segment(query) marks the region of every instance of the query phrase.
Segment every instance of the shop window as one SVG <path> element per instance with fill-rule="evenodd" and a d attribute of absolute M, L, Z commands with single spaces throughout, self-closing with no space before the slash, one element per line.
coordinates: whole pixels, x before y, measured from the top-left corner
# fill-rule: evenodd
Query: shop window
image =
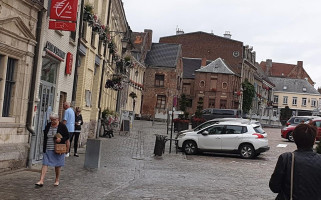
<path fill-rule="evenodd" d="M 12 59 L 13 58 L 8 58 L 7 64 L 7 68 L 5 80 L 4 100 L 3 105 L 2 113 L 2 117 L 9 117 L 10 115 L 10 105 L 12 105 L 11 101 L 12 99 L 12 97 L 13 87 L 15 83 L 14 76 L 15 66 L 16 60 Z"/>
<path fill-rule="evenodd" d="M 156 108 L 163 109 L 165 109 L 166 101 L 166 96 L 162 95 L 157 95 L 157 101 Z"/>
<path fill-rule="evenodd" d="M 155 87 L 164 87 L 164 75 L 160 74 L 156 74 L 155 77 Z"/>

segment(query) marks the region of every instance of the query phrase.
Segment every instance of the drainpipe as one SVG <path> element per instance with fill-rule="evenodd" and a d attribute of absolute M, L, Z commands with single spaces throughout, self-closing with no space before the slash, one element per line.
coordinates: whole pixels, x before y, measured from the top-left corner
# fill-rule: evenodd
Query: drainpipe
<path fill-rule="evenodd" d="M 31 139 L 29 153 L 27 166 L 30 168 L 32 167 L 32 162 L 35 150 L 36 144 L 36 134 L 32 127 L 33 109 L 34 97 L 35 95 L 36 77 L 38 69 L 39 52 L 40 48 L 41 33 L 42 23 L 42 18 L 44 10 L 42 8 L 42 10 L 38 12 L 37 20 L 36 35 L 36 41 L 37 43 L 35 47 L 35 54 L 32 69 L 32 73 L 30 85 L 29 97 L 27 113 L 26 125 L 26 129 L 28 130 L 31 135 Z"/>
<path fill-rule="evenodd" d="M 101 99 L 103 87 L 103 80 L 105 68 L 106 62 L 106 54 L 107 46 L 108 44 L 106 43 L 105 45 L 103 57 L 103 62 L 101 78 L 99 94 L 98 101 L 98 111 L 99 109 L 98 116 L 98 120 L 96 132 L 96 138 L 99 138 L 100 129 L 101 125 L 101 112 L 102 114 L 101 107 Z M 111 1 L 109 1 L 108 9 L 107 14 L 107 20 L 106 24 L 108 28 L 109 25 L 110 16 L 111 10 Z"/>
<path fill-rule="evenodd" d="M 83 23 L 83 19 L 84 5 L 84 0 L 82 0 L 81 3 L 81 7 L 79 23 L 78 35 L 77 48 L 75 64 L 74 80 L 73 83 L 72 98 L 73 106 L 75 104 L 77 88 L 78 76 L 78 70 L 79 54 L 78 56 L 80 46 Z"/>

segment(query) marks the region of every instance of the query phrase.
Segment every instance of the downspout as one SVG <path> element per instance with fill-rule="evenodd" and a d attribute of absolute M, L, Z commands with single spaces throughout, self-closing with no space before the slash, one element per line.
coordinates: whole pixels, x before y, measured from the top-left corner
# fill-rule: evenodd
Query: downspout
<path fill-rule="evenodd" d="M 83 25 L 83 20 L 84 4 L 84 0 L 82 0 L 81 3 L 81 7 L 79 23 L 78 35 L 77 48 L 75 64 L 74 79 L 73 83 L 72 100 L 73 104 L 76 100 L 77 85 L 78 79 L 78 70 L 79 56 L 79 52 L 81 41 L 81 37 Z"/>
<path fill-rule="evenodd" d="M 103 62 L 101 77 L 100 87 L 98 101 L 98 108 L 99 112 L 98 113 L 98 121 L 97 126 L 98 126 L 96 130 L 96 138 L 99 138 L 100 129 L 101 125 L 101 101 L 103 82 L 105 68 L 106 62 L 106 57 L 107 45 L 109 44 L 105 44 L 104 52 L 103 57 L 104 55 Z M 111 1 L 109 1 L 108 9 L 107 14 L 107 20 L 106 24 L 108 28 L 109 25 L 110 16 L 111 6 Z"/>
<path fill-rule="evenodd" d="M 27 164 L 30 169 L 32 166 L 32 162 L 35 150 L 36 142 L 36 134 L 32 127 L 33 110 L 35 93 L 36 79 L 38 68 L 39 53 L 40 47 L 41 34 L 42 22 L 42 18 L 44 10 L 42 8 L 42 10 L 38 12 L 37 20 L 36 35 L 36 41 L 37 43 L 35 47 L 35 54 L 32 69 L 32 73 L 30 85 L 29 97 L 27 113 L 26 125 L 26 129 L 28 130 L 31 135 L 30 147 L 29 151 L 28 162 Z"/>

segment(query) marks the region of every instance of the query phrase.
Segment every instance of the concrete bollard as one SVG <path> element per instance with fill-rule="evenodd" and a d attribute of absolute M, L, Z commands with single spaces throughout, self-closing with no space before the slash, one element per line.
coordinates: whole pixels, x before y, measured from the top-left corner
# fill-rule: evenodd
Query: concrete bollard
<path fill-rule="evenodd" d="M 84 166 L 85 168 L 96 169 L 100 168 L 100 164 L 101 152 L 102 141 L 98 138 L 99 139 L 87 139 L 86 149 L 85 160 Z"/>

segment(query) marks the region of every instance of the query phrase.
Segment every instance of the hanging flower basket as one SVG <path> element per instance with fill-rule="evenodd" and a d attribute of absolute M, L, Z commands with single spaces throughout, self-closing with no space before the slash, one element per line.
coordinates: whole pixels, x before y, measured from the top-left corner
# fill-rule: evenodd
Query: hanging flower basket
<path fill-rule="evenodd" d="M 93 6 L 88 4 L 84 6 L 84 13 L 83 20 L 89 22 L 87 21 L 92 21 L 93 19 Z"/>

